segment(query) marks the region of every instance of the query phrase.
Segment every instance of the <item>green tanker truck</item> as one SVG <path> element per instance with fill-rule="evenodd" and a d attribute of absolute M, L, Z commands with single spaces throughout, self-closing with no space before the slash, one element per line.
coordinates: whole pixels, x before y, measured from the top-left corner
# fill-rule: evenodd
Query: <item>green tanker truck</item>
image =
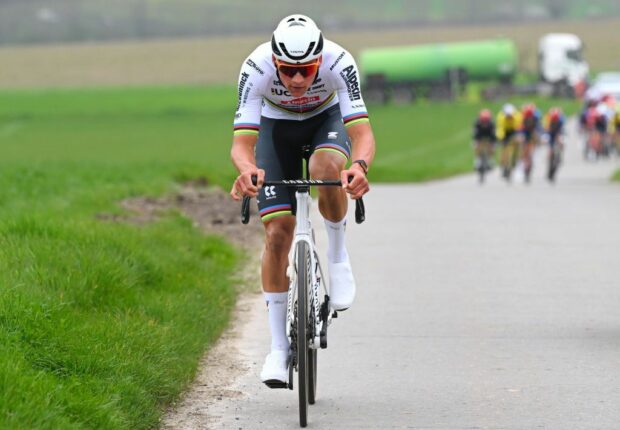
<path fill-rule="evenodd" d="M 390 97 L 405 99 L 412 99 L 418 96 L 436 98 L 453 98 L 464 86 L 469 81 L 497 81 L 509 85 L 517 69 L 517 48 L 510 39 L 495 39 L 489 40 L 423 45 L 370 49 L 360 52 L 359 63 L 365 88 L 365 98 L 383 101 Z"/>

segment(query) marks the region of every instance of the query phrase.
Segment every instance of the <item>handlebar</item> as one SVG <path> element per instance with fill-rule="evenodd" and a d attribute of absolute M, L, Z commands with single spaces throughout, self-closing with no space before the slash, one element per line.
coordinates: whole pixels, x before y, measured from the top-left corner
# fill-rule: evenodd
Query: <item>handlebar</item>
<path fill-rule="evenodd" d="M 295 180 L 264 181 L 263 186 L 274 186 L 274 185 L 290 187 L 301 190 L 307 190 L 311 186 L 342 186 L 342 182 L 339 180 L 326 180 L 304 179 L 299 179 Z M 355 200 L 356 204 L 355 215 L 356 224 L 360 224 L 365 221 L 365 207 L 362 198 L 360 198 Z M 244 196 L 243 198 L 241 212 L 241 220 L 243 224 L 248 224 L 250 217 L 250 197 Z M 252 177 L 252 182 L 255 186 L 257 183 L 257 178 L 254 174 Z M 348 179 L 351 180 L 352 176 Z"/>

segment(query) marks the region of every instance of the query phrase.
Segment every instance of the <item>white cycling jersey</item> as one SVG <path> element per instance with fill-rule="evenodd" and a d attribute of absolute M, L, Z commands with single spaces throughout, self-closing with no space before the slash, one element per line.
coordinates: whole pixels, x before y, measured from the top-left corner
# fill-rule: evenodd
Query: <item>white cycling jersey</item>
<path fill-rule="evenodd" d="M 261 116 L 274 119 L 293 120 L 304 120 L 319 114 L 334 105 L 339 104 L 345 127 L 368 121 L 368 114 L 361 93 L 359 74 L 356 64 L 351 54 L 336 43 L 325 40 L 322 55 L 322 61 L 316 79 L 306 93 L 301 97 L 292 97 L 280 80 L 272 58 L 271 43 L 265 43 L 257 47 L 244 62 L 241 69 L 238 86 L 238 103 L 234 123 L 234 134 L 259 134 Z"/>

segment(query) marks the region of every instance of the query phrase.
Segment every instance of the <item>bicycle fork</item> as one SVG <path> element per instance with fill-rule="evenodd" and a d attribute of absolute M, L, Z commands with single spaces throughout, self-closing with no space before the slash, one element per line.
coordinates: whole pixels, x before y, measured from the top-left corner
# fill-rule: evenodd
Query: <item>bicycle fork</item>
<path fill-rule="evenodd" d="M 310 265 L 308 297 L 308 301 L 311 305 L 308 315 L 308 323 L 313 325 L 311 333 L 313 334 L 309 341 L 309 347 L 313 349 L 326 348 L 327 344 L 327 328 L 331 323 L 333 317 L 338 317 L 336 312 L 330 312 L 329 299 L 326 288 L 321 288 L 324 277 L 316 251 L 311 222 L 309 217 L 310 197 L 309 192 L 297 191 L 296 196 L 298 210 L 295 237 L 292 246 L 294 252 L 290 255 L 287 273 L 290 281 L 288 293 L 286 334 L 292 346 L 294 337 L 295 301 L 297 293 L 297 269 L 295 265 L 297 258 L 296 252 L 298 243 L 305 240 L 310 250 Z M 325 300 L 321 304 L 320 297 L 321 292 L 325 292 Z"/>

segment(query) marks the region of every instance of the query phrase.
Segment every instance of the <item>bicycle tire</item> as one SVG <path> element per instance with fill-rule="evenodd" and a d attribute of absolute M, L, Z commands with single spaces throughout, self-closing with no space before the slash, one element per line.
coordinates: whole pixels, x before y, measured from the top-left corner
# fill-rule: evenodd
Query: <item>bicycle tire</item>
<path fill-rule="evenodd" d="M 308 401 L 310 405 L 314 405 L 316 400 L 317 382 L 317 359 L 318 355 L 316 349 L 309 348 L 308 351 Z"/>
<path fill-rule="evenodd" d="M 486 152 L 483 151 L 480 155 L 480 165 L 478 169 L 479 177 L 479 183 L 482 184 L 484 183 L 485 175 L 488 170 L 489 170 L 487 156 Z"/>
<path fill-rule="evenodd" d="M 302 241 L 297 243 L 297 304 L 297 360 L 298 382 L 299 408 L 300 426 L 307 427 L 308 401 L 308 344 L 307 340 L 308 314 L 307 300 L 310 264 L 309 265 L 310 256 L 307 242 Z"/>

